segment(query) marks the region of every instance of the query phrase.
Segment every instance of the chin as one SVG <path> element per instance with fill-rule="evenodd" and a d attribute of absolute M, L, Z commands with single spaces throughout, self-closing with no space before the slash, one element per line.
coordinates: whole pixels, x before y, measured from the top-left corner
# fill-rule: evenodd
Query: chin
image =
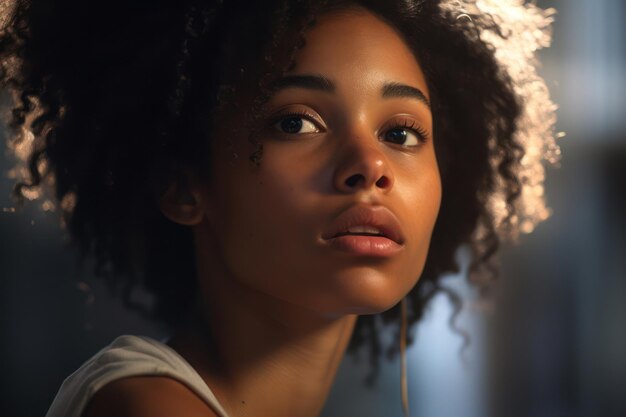
<path fill-rule="evenodd" d="M 346 302 L 342 305 L 325 306 L 317 309 L 322 311 L 323 315 L 330 317 L 339 317 L 349 315 L 372 315 L 382 313 L 394 307 L 397 303 L 401 301 L 401 297 L 400 299 L 394 299 L 393 301 L 384 303 L 378 302 L 374 302 L 371 300 L 350 300 L 350 302 Z"/>
<path fill-rule="evenodd" d="M 362 300 L 361 303 L 350 306 L 350 314 L 365 315 L 377 314 L 382 313 L 392 308 L 399 303 L 402 299 L 402 297 L 394 297 L 396 298 L 385 300 Z"/>
<path fill-rule="evenodd" d="M 394 280 L 388 275 L 373 272 L 368 274 L 361 273 L 354 276 L 341 276 L 334 282 L 332 294 L 324 290 L 326 294 L 316 301 L 318 309 L 331 314 L 350 314 L 365 315 L 381 313 L 390 309 L 397 305 L 416 283 L 415 279 L 410 280 L 406 279 L 400 280 L 396 274 Z"/>

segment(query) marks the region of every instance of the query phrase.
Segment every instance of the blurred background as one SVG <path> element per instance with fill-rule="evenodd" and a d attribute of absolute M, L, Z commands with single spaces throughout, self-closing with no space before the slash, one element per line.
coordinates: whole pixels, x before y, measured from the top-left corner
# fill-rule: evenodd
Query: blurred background
<path fill-rule="evenodd" d="M 519 244 L 504 248 L 500 284 L 491 310 L 473 308 L 475 296 L 462 275 L 446 277 L 445 281 L 468 300 L 458 323 L 471 335 L 471 344 L 461 357 L 462 339 L 448 327 L 451 308 L 445 295 L 435 299 L 425 319 L 413 330 L 417 341 L 408 350 L 408 375 L 411 415 L 422 417 L 622 417 L 626 415 L 626 141 L 626 2 L 619 0 L 537 0 L 539 6 L 557 8 L 552 48 L 539 54 L 543 63 L 542 73 L 559 108 L 557 130 L 568 134 L 559 141 L 563 156 L 560 167 L 547 169 L 546 193 L 553 215 L 531 234 L 523 236 Z M 164 337 L 163 330 L 128 312 L 96 281 L 77 266 L 75 253 L 67 248 L 54 216 L 31 205 L 14 213 L 10 192 L 12 184 L 5 174 L 9 167 L 7 157 L 0 155 L 0 359 L 1 367 L 0 416 L 43 416 L 64 378 L 118 335 L 128 333 Z M 402 416 L 399 360 L 383 363 L 377 384 L 369 390 L 362 385 L 368 369 L 365 355 L 359 363 L 346 356 L 322 417 L 361 416 L 365 417 Z"/>

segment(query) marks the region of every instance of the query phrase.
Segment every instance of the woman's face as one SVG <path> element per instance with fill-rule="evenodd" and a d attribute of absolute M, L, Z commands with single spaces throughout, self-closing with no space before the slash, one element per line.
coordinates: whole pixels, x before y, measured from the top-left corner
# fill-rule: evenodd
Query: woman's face
<path fill-rule="evenodd" d="M 306 46 L 297 53 L 295 68 L 274 85 L 276 91 L 263 110 L 262 126 L 258 138 L 265 148 L 259 168 L 254 166 L 246 159 L 255 149 L 244 134 L 227 135 L 237 129 L 222 128 L 213 145 L 212 182 L 206 189 L 209 203 L 201 233 L 211 233 L 217 246 L 216 254 L 230 278 L 258 294 L 298 305 L 329 315 L 378 313 L 392 307 L 415 285 L 423 269 L 441 198 L 441 182 L 433 145 L 431 112 L 428 103 L 429 94 L 423 73 L 413 54 L 394 30 L 368 11 L 352 10 L 322 16 L 306 36 Z M 360 225 L 374 227 L 379 230 L 353 228 Z M 364 235 L 382 232 L 388 237 Z M 233 153 L 240 155 L 233 163 Z"/>

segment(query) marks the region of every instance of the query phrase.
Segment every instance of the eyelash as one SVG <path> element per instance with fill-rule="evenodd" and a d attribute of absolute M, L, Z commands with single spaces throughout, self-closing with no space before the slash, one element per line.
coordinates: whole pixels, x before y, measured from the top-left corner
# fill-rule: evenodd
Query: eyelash
<path fill-rule="evenodd" d="M 418 140 L 421 144 L 425 143 L 429 139 L 428 132 L 423 128 L 413 121 L 406 121 L 402 122 L 395 122 L 385 130 L 387 131 L 400 128 L 408 130 L 417 136 Z M 305 118 L 316 125 L 320 124 L 313 115 L 303 109 L 302 111 L 294 111 L 282 114 L 273 119 L 271 125 L 273 126 L 282 120 L 291 117 L 300 117 Z M 399 145 L 400 146 L 409 148 L 419 146 L 417 145 L 413 146 Z"/>
<path fill-rule="evenodd" d="M 304 110 L 300 110 L 302 111 L 294 111 L 286 113 L 281 114 L 273 119 L 271 123 L 273 125 L 284 119 L 291 117 L 301 117 L 307 119 L 317 125 L 319 125 L 319 123 L 316 118 L 315 116 L 314 116 L 310 113 Z"/>
<path fill-rule="evenodd" d="M 417 136 L 418 140 L 421 144 L 425 143 L 429 139 L 428 133 L 425 129 L 418 125 L 416 122 L 412 121 L 405 120 L 404 122 L 395 122 L 389 127 L 385 130 L 387 131 L 400 128 L 408 130 L 415 134 Z M 405 145 L 399 145 L 402 146 L 407 146 Z"/>

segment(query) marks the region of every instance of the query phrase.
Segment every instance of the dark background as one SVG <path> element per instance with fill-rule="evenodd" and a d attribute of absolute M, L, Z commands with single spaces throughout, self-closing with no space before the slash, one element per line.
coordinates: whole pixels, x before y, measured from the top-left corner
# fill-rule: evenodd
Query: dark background
<path fill-rule="evenodd" d="M 560 109 L 557 130 L 568 133 L 559 143 L 564 155 L 559 169 L 547 168 L 546 195 L 554 215 L 516 245 L 503 250 L 503 275 L 492 310 L 478 309 L 462 276 L 447 277 L 446 282 L 466 296 L 467 305 L 460 322 L 473 336 L 463 362 L 458 352 L 462 341 L 447 326 L 450 309 L 445 298 L 437 297 L 423 322 L 417 327 L 417 343 L 409 349 L 409 386 L 412 415 L 423 417 L 584 417 L 626 416 L 626 211 L 626 6 L 620 0 L 539 1 L 540 6 L 558 8 L 552 49 L 542 52 L 543 74 Z M 1 362 L 0 416 L 43 416 L 64 378 L 119 334 L 130 333 L 161 337 L 165 335 L 161 329 L 124 310 L 88 272 L 78 268 L 75 254 L 65 244 L 54 213 L 45 212 L 33 203 L 13 213 L 14 202 L 8 197 L 13 183 L 5 175 L 10 163 L 6 157 L 0 160 L 0 353 Z M 372 390 L 362 387 L 367 361 L 356 363 L 346 357 L 322 417 L 347 416 L 401 416 L 399 361 L 385 364 L 377 384 Z"/>

